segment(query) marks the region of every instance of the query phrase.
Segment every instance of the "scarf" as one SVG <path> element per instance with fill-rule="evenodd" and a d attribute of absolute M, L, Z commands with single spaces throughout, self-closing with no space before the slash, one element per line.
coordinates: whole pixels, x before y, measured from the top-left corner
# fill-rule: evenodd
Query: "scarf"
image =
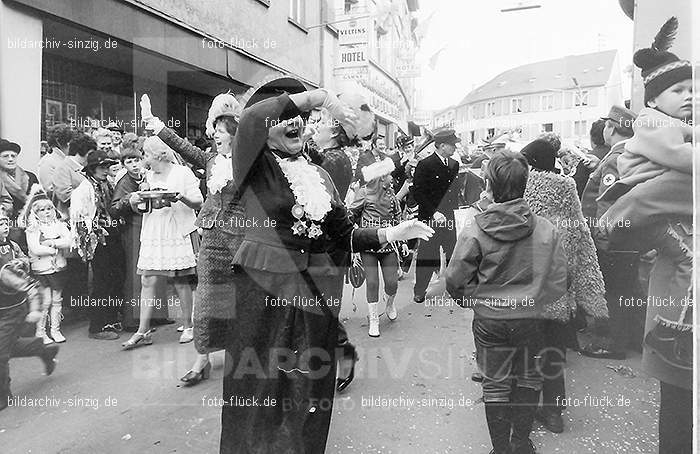
<path fill-rule="evenodd" d="M 18 201 L 23 204 L 26 200 L 29 187 L 29 178 L 26 172 L 19 167 L 16 167 L 14 171 L 0 170 L 0 180 L 14 200 Z"/>
<path fill-rule="evenodd" d="M 86 171 L 85 173 L 86 177 L 93 187 L 95 192 L 95 203 L 96 209 L 95 220 L 99 221 L 101 227 L 105 227 L 112 226 L 112 219 L 109 213 L 108 208 L 111 203 L 112 189 L 108 181 L 99 181 Z"/>

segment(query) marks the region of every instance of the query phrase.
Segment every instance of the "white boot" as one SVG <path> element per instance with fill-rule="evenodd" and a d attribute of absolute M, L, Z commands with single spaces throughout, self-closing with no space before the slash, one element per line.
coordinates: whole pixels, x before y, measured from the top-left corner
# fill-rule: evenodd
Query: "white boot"
<path fill-rule="evenodd" d="M 379 320 L 378 309 L 379 303 L 368 303 L 369 319 L 369 326 L 368 335 L 372 337 L 380 337 L 379 326 Z"/>
<path fill-rule="evenodd" d="M 392 295 L 384 294 L 383 298 L 386 304 L 385 312 L 389 320 L 393 321 L 397 319 L 398 314 L 394 302 L 396 295 Z"/>
<path fill-rule="evenodd" d="M 41 319 L 37 322 L 36 327 L 36 331 L 35 336 L 42 338 L 44 344 L 50 344 L 54 341 L 47 335 L 46 330 L 46 323 L 48 318 L 49 308 L 42 310 L 42 315 Z"/>
<path fill-rule="evenodd" d="M 66 339 L 60 331 L 60 325 L 63 318 L 62 313 L 62 307 L 59 303 L 58 305 L 55 304 L 51 306 L 51 330 L 50 328 L 51 336 L 56 343 L 62 343 L 66 341 Z"/>

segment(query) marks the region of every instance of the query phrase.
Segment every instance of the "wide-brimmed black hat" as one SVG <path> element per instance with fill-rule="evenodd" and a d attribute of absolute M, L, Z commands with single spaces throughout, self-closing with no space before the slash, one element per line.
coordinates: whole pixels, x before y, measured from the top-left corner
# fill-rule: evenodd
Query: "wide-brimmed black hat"
<path fill-rule="evenodd" d="M 9 151 L 13 151 L 16 153 L 20 153 L 21 149 L 20 145 L 18 144 L 5 139 L 0 139 L 0 152 Z"/>
<path fill-rule="evenodd" d="M 242 98 L 244 102 L 244 108 L 249 107 L 263 100 L 281 95 L 285 93 L 290 94 L 300 93 L 306 91 L 306 87 L 302 82 L 295 78 L 290 76 L 283 76 L 281 77 L 275 77 L 266 79 L 258 85 L 248 90 Z"/>

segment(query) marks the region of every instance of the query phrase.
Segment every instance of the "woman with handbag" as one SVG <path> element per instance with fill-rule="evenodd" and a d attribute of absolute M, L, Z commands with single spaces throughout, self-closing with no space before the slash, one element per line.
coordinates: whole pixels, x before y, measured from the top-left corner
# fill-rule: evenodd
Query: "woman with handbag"
<path fill-rule="evenodd" d="M 332 181 L 324 170 L 308 162 L 302 154 L 302 115 L 317 107 L 325 107 L 351 136 L 355 114 L 324 88 L 308 92 L 300 81 L 285 76 L 262 86 L 251 95 L 241 116 L 233 153 L 234 181 L 246 213 L 247 224 L 244 239 L 233 260 L 236 290 L 231 299 L 236 315 L 227 348 L 223 401 L 236 403 L 222 406 L 221 453 L 275 452 L 324 453 L 331 418 L 335 385 L 337 331 L 343 276 L 349 257 L 350 245 L 359 250 L 379 248 L 382 243 L 432 235 L 432 229 L 418 221 L 381 229 L 355 229 Z M 243 401 L 254 399 L 265 405 L 248 406 L 239 404 Z"/>
<path fill-rule="evenodd" d="M 395 164 L 385 153 L 384 137 L 377 137 L 370 150 L 364 152 L 358 160 L 357 173 L 361 186 L 350 208 L 353 221 L 363 228 L 374 227 L 388 227 L 398 224 L 400 220 L 400 205 L 394 193 L 391 173 L 395 168 Z M 384 283 L 384 291 L 383 302 L 386 308 L 385 312 L 390 321 L 395 321 L 398 315 L 394 301 L 398 285 L 398 275 L 399 253 L 396 244 L 387 244 L 377 249 L 361 252 L 361 258 L 366 274 L 366 289 L 369 317 L 368 336 L 379 337 L 379 271 L 380 267 Z"/>

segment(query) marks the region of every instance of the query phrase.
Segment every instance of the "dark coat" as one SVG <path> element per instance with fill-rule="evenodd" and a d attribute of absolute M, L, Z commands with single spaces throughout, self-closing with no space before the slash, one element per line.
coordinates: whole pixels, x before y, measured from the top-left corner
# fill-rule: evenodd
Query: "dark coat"
<path fill-rule="evenodd" d="M 458 208 L 459 202 L 459 188 L 455 187 L 459 168 L 458 162 L 449 157 L 447 167 L 435 153 L 418 162 L 413 179 L 414 189 L 414 195 L 419 207 L 419 219 L 425 221 L 430 220 L 436 211 L 440 212 L 448 219 L 454 219 L 454 209 Z"/>
<path fill-rule="evenodd" d="M 197 258 L 198 296 L 193 315 L 195 347 L 200 354 L 224 348 L 229 339 L 235 316 L 235 306 L 232 301 L 236 292 L 236 288 L 231 263 L 240 246 L 244 231 L 244 212 L 232 180 L 216 194 L 208 192 L 195 224 L 203 229 L 202 240 Z M 203 151 L 178 136 L 170 129 L 164 128 L 157 136 L 196 169 L 204 169 L 208 179 L 218 153 Z"/>

